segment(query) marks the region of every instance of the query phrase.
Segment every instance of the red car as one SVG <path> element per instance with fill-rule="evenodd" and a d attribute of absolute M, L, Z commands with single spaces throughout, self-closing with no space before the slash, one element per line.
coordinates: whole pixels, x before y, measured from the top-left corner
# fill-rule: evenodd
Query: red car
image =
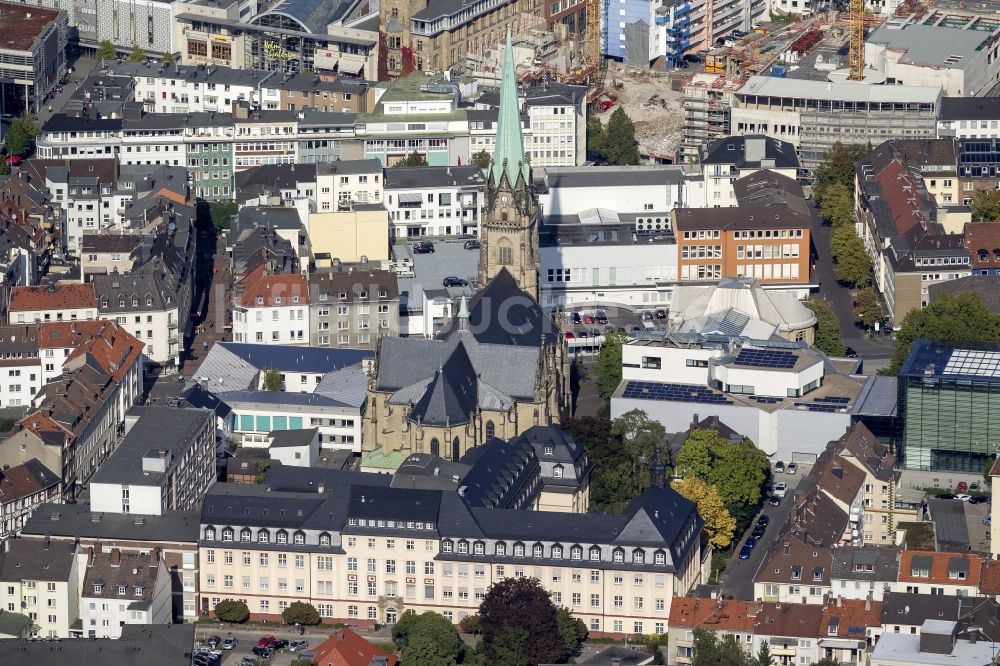
<path fill-rule="evenodd" d="M 583 322 L 586 324 L 593 324 L 595 323 L 595 319 L 593 315 L 589 314 L 585 314 L 583 317 Z"/>
<path fill-rule="evenodd" d="M 11 155 L 6 158 L 5 162 L 9 165 L 13 166 L 21 163 L 22 159 L 19 155 Z"/>
<path fill-rule="evenodd" d="M 571 340 L 575 338 L 575 334 L 571 331 L 566 331 L 565 333 L 565 337 L 567 340 Z"/>
<path fill-rule="evenodd" d="M 258 640 L 257 647 L 268 648 L 272 647 L 276 641 L 276 638 L 273 636 L 265 636 Z"/>
<path fill-rule="evenodd" d="M 964 493 L 968 490 L 968 486 L 967 482 L 962 481 L 957 484 L 956 488 L 958 492 L 963 493 Z"/>

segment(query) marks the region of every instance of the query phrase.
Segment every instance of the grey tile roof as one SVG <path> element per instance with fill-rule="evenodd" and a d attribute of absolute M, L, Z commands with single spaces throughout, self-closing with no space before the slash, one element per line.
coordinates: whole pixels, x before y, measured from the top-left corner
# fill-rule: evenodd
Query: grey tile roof
<path fill-rule="evenodd" d="M 838 579 L 887 583 L 893 583 L 898 579 L 899 569 L 899 548 L 865 546 L 859 547 L 847 546 L 834 549 L 832 553 L 832 573 L 831 578 Z"/>
<path fill-rule="evenodd" d="M 422 167 L 398 167 L 385 170 L 385 190 L 391 190 L 409 188 L 436 188 L 470 186 L 481 188 L 485 186 L 486 180 L 483 169 L 475 166 L 460 166 L 438 167 L 424 166 Z"/>
<path fill-rule="evenodd" d="M 158 555 L 154 552 L 144 555 L 133 553 L 110 552 L 106 553 L 96 549 L 88 555 L 81 598 L 92 598 L 113 599 L 146 605 L 151 602 L 158 574 Z M 120 595 L 119 587 L 125 585 L 125 593 Z"/>
<path fill-rule="evenodd" d="M 996 97 L 942 97 L 939 102 L 939 120 L 945 121 L 966 120 L 1000 120 L 1000 98 Z"/>
<path fill-rule="evenodd" d="M 317 434 L 318 430 L 317 427 L 297 430 L 278 430 L 272 431 L 268 434 L 272 441 L 270 446 L 279 448 L 286 447 L 297 447 L 310 445 Z"/>
<path fill-rule="evenodd" d="M 347 175 L 370 174 L 380 174 L 384 171 L 381 162 L 377 159 L 348 160 L 336 160 L 332 162 L 324 162 L 316 164 L 317 174 L 334 174 Z"/>
<path fill-rule="evenodd" d="M 171 666 L 188 663 L 194 642 L 195 624 L 170 624 L 166 625 L 124 625 L 121 630 L 121 638 L 65 641 L 36 641 L 0 642 L 0 649 L 4 654 L 5 666 L 83 666 Z"/>
<path fill-rule="evenodd" d="M 4 554 L 0 568 L 0 582 L 27 580 L 48 581 L 68 581 L 75 558 L 76 545 L 64 543 L 17 539 L 9 541 L 8 551 Z"/>
<path fill-rule="evenodd" d="M 409 414 L 409 418 L 431 425 L 440 425 L 466 423 L 470 420 L 478 403 L 477 393 L 478 379 L 476 369 L 469 358 L 464 345 L 460 341 L 453 351 L 447 358 Z"/>
<path fill-rule="evenodd" d="M 959 619 L 960 598 L 953 596 L 903 593 L 899 592 L 886 592 L 883 597 L 881 613 L 881 620 L 883 625 L 921 625 L 926 619 L 955 621 Z"/>
<path fill-rule="evenodd" d="M 676 166 L 627 166 L 625 167 L 552 167 L 543 169 L 543 177 L 548 189 L 631 186 L 651 186 L 664 187 L 682 182 L 684 178 L 683 168 Z"/>
<path fill-rule="evenodd" d="M 193 543 L 198 539 L 199 513 L 194 511 L 166 511 L 161 515 L 150 515 L 139 518 L 126 514 L 91 512 L 89 502 L 74 504 L 42 504 L 36 509 L 22 530 L 23 535 L 129 540 L 154 542 Z"/>
<path fill-rule="evenodd" d="M 757 160 L 752 162 L 746 159 L 746 141 L 764 139 L 764 150 L 763 157 L 774 161 L 774 168 L 797 168 L 800 164 L 794 148 L 790 143 L 760 135 L 750 136 L 730 136 L 719 139 L 711 143 L 704 149 L 701 161 L 703 165 L 716 164 L 733 164 L 740 168 L 751 167 L 760 164 Z"/>
<path fill-rule="evenodd" d="M 348 406 L 326 396 L 314 393 L 301 393 L 277 391 L 244 390 L 246 391 L 230 391 L 217 393 L 218 398 L 232 407 L 251 404 L 295 406 L 306 408 L 314 408 Z"/>

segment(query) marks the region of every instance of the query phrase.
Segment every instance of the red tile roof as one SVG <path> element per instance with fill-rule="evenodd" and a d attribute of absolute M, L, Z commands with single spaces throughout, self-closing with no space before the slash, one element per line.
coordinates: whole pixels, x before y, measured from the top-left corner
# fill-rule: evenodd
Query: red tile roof
<path fill-rule="evenodd" d="M 242 284 L 242 292 L 237 299 L 237 304 L 246 307 L 280 307 L 296 305 L 305 305 L 309 304 L 309 298 L 307 278 L 301 274 L 269 274 L 265 267 L 261 266 L 246 276 Z"/>
<path fill-rule="evenodd" d="M 313 650 L 315 654 L 313 661 L 319 666 L 370 666 L 373 658 L 379 656 L 386 657 L 387 666 L 396 666 L 398 661 L 395 655 L 386 653 L 354 632 L 349 629 L 341 629 Z"/>
<path fill-rule="evenodd" d="M 91 284 L 60 284 L 41 286 L 19 286 L 12 289 L 9 309 L 11 312 L 49 310 L 61 310 L 69 308 L 84 308 L 88 307 L 97 308 L 97 301 Z"/>
<path fill-rule="evenodd" d="M 899 582 L 931 583 L 964 586 L 978 586 L 982 567 L 982 560 L 978 555 L 967 553 L 940 552 L 904 550 L 901 555 L 899 571 Z M 929 576 L 925 577 L 912 576 L 914 557 L 921 558 L 930 558 L 931 562 Z M 950 562 L 953 560 L 965 560 L 966 568 L 966 578 L 962 579 L 949 577 Z"/>
<path fill-rule="evenodd" d="M 60 481 L 60 477 L 34 458 L 27 462 L 10 468 L 0 472 L 0 503 L 6 503 L 37 494 L 46 489 L 58 485 Z"/>
<path fill-rule="evenodd" d="M 714 631 L 745 631 L 752 630 L 756 620 L 756 613 L 762 604 L 754 602 L 737 600 L 707 599 L 688 597 L 677 597 L 672 601 L 669 622 L 670 627 L 694 628 L 699 627 Z"/>
<path fill-rule="evenodd" d="M 869 627 L 877 627 L 881 625 L 881 602 L 852 599 L 829 599 L 823 608 L 822 622 L 818 636 L 823 637 L 833 637 L 862 640 L 866 639 L 865 629 Z M 835 633 L 830 631 L 836 627 Z"/>
<path fill-rule="evenodd" d="M 987 560 L 983 562 L 981 572 L 979 586 L 980 593 L 988 595 L 1000 595 L 1000 560 Z"/>
<path fill-rule="evenodd" d="M 964 232 L 966 245 L 970 255 L 972 269 L 995 269 L 1000 268 L 1000 224 L 990 223 L 971 223 L 965 225 Z M 980 252 L 985 253 L 985 258 L 980 258 Z"/>
<path fill-rule="evenodd" d="M 894 224 L 899 234 L 904 234 L 917 225 L 928 221 L 919 209 L 928 205 L 933 208 L 933 204 L 924 199 L 926 192 L 919 177 L 911 172 L 901 160 L 897 158 L 890 162 L 875 178 L 881 186 L 884 199 Z"/>
<path fill-rule="evenodd" d="M 87 322 L 100 325 L 91 332 L 89 339 L 82 338 L 83 342 L 71 353 L 64 363 L 89 353 L 104 372 L 111 376 L 116 382 L 120 381 L 138 359 L 145 344 L 114 322 L 107 321 Z M 48 324 L 43 324 L 43 330 Z"/>

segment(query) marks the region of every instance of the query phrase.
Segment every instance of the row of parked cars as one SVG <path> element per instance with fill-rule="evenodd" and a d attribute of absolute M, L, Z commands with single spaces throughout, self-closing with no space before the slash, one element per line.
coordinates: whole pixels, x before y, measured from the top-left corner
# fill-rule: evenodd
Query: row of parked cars
<path fill-rule="evenodd" d="M 739 559 L 749 559 L 756 544 L 764 535 L 770 520 L 767 515 L 761 515 L 758 520 L 750 536 L 745 540 L 744 544 L 739 553 Z"/>
<path fill-rule="evenodd" d="M 253 657 L 245 657 L 240 661 L 239 666 L 257 666 L 260 660 L 270 659 L 278 650 L 287 649 L 291 654 L 308 648 L 308 642 L 303 640 L 292 640 L 280 639 L 273 636 L 265 636 L 258 640 L 251 651 Z M 215 635 L 206 637 L 203 645 L 195 649 L 193 657 L 194 666 L 216 666 L 220 663 L 224 651 L 234 650 L 239 644 L 238 638 L 231 636 L 224 638 Z"/>

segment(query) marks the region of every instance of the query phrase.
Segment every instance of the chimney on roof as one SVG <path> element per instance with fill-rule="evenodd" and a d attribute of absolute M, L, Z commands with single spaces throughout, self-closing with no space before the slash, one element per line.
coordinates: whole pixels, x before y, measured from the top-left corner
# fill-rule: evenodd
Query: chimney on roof
<path fill-rule="evenodd" d="M 156 568 L 158 564 L 159 560 L 159 556 L 158 549 L 153 548 L 148 554 L 148 564 L 150 568 Z"/>
<path fill-rule="evenodd" d="M 838 595 L 836 599 L 836 607 L 838 608 L 842 608 L 843 606 L 843 597 L 839 595 Z"/>
<path fill-rule="evenodd" d="M 94 550 L 93 546 L 89 546 L 87 553 L 87 567 L 93 566 L 94 558 Z"/>
<path fill-rule="evenodd" d="M 120 567 L 121 561 L 121 551 L 117 548 L 113 548 L 111 552 L 111 566 L 116 567 Z"/>

